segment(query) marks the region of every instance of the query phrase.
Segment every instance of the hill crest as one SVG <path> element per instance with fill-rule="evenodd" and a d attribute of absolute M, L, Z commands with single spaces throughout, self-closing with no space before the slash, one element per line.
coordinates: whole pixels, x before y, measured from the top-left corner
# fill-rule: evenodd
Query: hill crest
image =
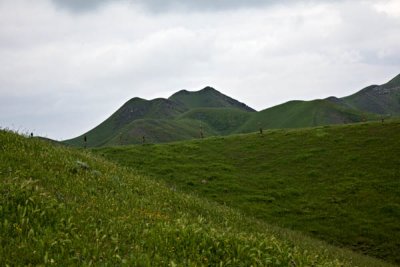
<path fill-rule="evenodd" d="M 94 129 L 76 138 L 64 141 L 68 144 L 80 146 L 84 146 L 84 136 L 89 137 L 87 146 L 103 146 L 132 144 L 145 142 L 145 137 L 152 143 L 158 143 L 197 138 L 201 136 L 224 135 L 252 132 L 262 129 L 281 128 L 295 128 L 359 122 L 369 120 L 378 120 L 393 116 L 400 116 L 400 75 L 398 75 L 383 85 L 371 85 L 349 96 L 340 98 L 333 96 L 327 98 L 308 101 L 294 100 L 272 107 L 257 112 L 249 106 L 222 93 L 210 86 L 197 91 L 181 90 L 173 94 L 168 98 L 158 98 L 151 100 L 147 100 L 137 97 L 133 98 L 128 101 L 110 117 Z"/>
<path fill-rule="evenodd" d="M 254 109 L 241 102 L 238 101 L 228 96 L 223 94 L 214 88 L 209 86 L 207 86 L 201 90 L 195 91 L 181 90 L 171 95 L 168 99 L 184 105 L 189 109 L 198 108 L 235 108 L 246 111 L 252 112 L 256 111 Z"/>

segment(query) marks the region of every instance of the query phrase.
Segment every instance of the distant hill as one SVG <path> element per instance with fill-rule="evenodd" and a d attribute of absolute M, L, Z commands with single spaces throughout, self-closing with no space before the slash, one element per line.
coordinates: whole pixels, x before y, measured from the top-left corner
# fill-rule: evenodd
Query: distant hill
<path fill-rule="evenodd" d="M 373 114 L 368 114 L 364 112 L 346 107 L 332 102 L 328 100 L 313 100 L 311 101 L 291 101 L 259 112 L 253 116 L 241 126 L 237 132 L 250 132 L 261 127 L 265 129 L 288 128 L 297 128 L 317 126 L 321 125 L 342 124 L 347 123 L 360 122 L 366 119 L 377 119 L 377 116 Z"/>
<path fill-rule="evenodd" d="M 400 116 L 400 74 L 394 78 L 387 83 L 379 86 L 377 85 L 373 85 L 369 86 L 354 94 L 347 97 L 342 98 L 341 104 L 357 110 L 384 115 Z"/>
<path fill-rule="evenodd" d="M 358 122 L 369 120 L 375 120 L 391 116 L 400 116 L 400 74 L 382 86 L 372 85 L 352 95 L 343 98 L 331 97 L 309 101 L 291 101 L 257 112 L 245 104 L 225 95 L 210 86 L 198 91 L 181 90 L 166 99 L 160 98 L 152 100 L 133 98 L 126 103 L 105 121 L 85 134 L 69 140 L 65 140 L 64 143 L 75 146 L 84 146 L 84 136 L 88 137 L 86 146 L 92 147 L 133 144 L 138 143 L 158 143 L 197 138 L 202 136 L 225 135 L 258 131 L 259 128 L 265 129 L 278 128 L 297 128 Z"/>
<path fill-rule="evenodd" d="M 160 98 L 152 100 L 147 100 L 135 97 L 127 102 L 107 119 L 95 128 L 84 134 L 73 139 L 64 141 L 65 143 L 77 146 L 84 146 L 84 136 L 87 136 L 87 146 L 92 147 L 106 145 L 110 140 L 114 139 L 121 134 L 124 134 L 127 129 L 127 125 L 128 125 L 137 120 L 150 119 L 170 119 L 188 110 L 183 105 L 167 99 Z M 144 135 L 146 131 L 143 130 L 141 135 Z"/>
<path fill-rule="evenodd" d="M 179 140 L 198 138 L 200 135 L 201 128 L 207 136 L 211 135 L 226 134 L 231 133 L 217 125 L 216 130 L 206 122 L 202 122 L 202 116 L 193 115 L 206 112 L 209 118 L 216 116 L 219 117 L 235 116 L 229 114 L 237 112 L 241 114 L 256 112 L 255 110 L 240 102 L 223 94 L 211 87 L 206 87 L 203 89 L 195 92 L 191 92 L 184 90 L 177 92 L 167 99 L 160 98 L 152 100 L 147 100 L 135 97 L 127 102 L 106 120 L 95 128 L 84 134 L 72 139 L 64 141 L 67 144 L 78 146 L 85 146 L 84 137 L 86 135 L 88 147 L 95 147 L 107 145 L 118 145 L 147 142 L 167 142 Z M 244 121 L 238 117 L 235 117 L 234 125 Z M 207 112 L 205 108 L 210 108 Z"/>

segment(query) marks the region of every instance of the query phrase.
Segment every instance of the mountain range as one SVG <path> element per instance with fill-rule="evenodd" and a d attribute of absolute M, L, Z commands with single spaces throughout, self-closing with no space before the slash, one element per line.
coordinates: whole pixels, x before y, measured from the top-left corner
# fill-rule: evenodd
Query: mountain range
<path fill-rule="evenodd" d="M 201 90 L 192 92 L 185 90 L 178 91 L 167 99 L 161 98 L 147 100 L 136 97 L 129 100 L 105 121 L 91 130 L 75 138 L 63 141 L 66 145 L 94 147 L 131 144 L 140 143 L 157 143 L 191 139 L 210 136 L 254 132 L 260 129 L 287 128 L 296 128 L 335 124 L 351 123 L 369 120 L 376 120 L 390 116 L 400 116 L 400 111 L 400 74 L 388 82 L 382 85 L 371 85 L 349 96 L 340 98 L 331 96 L 327 98 L 308 101 L 290 101 L 258 112 L 245 104 L 225 95 L 210 86 Z"/>

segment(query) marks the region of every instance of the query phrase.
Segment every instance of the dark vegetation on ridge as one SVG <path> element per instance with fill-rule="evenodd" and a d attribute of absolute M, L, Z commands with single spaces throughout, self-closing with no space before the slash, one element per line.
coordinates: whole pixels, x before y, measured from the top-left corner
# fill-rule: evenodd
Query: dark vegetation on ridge
<path fill-rule="evenodd" d="M 213 137 L 201 140 L 185 141 L 167 144 L 155 144 L 100 148 L 93 150 L 109 159 L 165 182 L 171 186 L 186 192 L 194 192 L 200 196 L 237 208 L 246 214 L 283 227 L 294 229 L 329 242 L 335 245 L 345 247 L 395 263 L 400 264 L 400 139 L 400 120 L 387 121 L 383 122 L 374 122 L 289 130 L 282 129 L 265 131 L 263 135 L 256 133 L 223 137 Z"/>
<path fill-rule="evenodd" d="M 350 123 L 400 116 L 400 74 L 386 84 L 379 86 L 370 86 L 350 96 L 342 98 L 330 97 L 324 99 L 309 101 L 292 101 L 257 112 L 243 103 L 227 96 L 210 87 L 194 92 L 182 90 L 165 99 L 146 100 L 138 98 L 134 98 L 127 102 L 110 117 L 98 126 L 86 133 L 78 137 L 63 142 L 75 146 L 82 146 L 94 147 L 133 144 L 145 142 L 150 143 L 158 143 L 199 138 L 201 133 L 206 136 L 224 135 L 253 132 L 259 129 L 294 128 Z M 84 136 L 87 136 L 87 143 L 84 142 Z"/>
<path fill-rule="evenodd" d="M 161 182 L 156 182 L 129 169 L 118 166 L 93 155 L 88 151 L 82 151 L 57 145 L 37 138 L 28 138 L 0 129 L 0 266 L 215 266 L 391 266 L 386 263 L 345 250 L 338 249 L 300 234 L 274 227 L 221 205 L 175 191 Z"/>

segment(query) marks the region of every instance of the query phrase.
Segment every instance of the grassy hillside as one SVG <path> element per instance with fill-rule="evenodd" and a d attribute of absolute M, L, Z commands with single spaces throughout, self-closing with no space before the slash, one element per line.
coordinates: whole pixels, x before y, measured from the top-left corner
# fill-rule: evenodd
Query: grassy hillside
<path fill-rule="evenodd" d="M 369 119 L 376 119 L 376 115 L 367 114 L 338 105 L 327 100 L 314 100 L 312 101 L 292 101 L 266 109 L 255 114 L 245 123 L 241 126 L 237 132 L 248 132 L 255 131 L 260 127 L 266 129 L 289 128 L 297 128 L 347 123 L 358 122 L 362 121 L 364 118 Z"/>
<path fill-rule="evenodd" d="M 353 95 L 343 98 L 343 102 L 349 107 L 367 112 L 385 115 L 386 116 L 394 115 L 396 116 L 400 115 L 400 86 L 395 88 L 388 88 L 377 86 L 372 86 L 366 88 L 359 92 Z"/>
<path fill-rule="evenodd" d="M 245 104 L 223 94 L 211 87 L 205 87 L 204 89 L 197 91 L 190 92 L 186 90 L 182 90 L 172 95 L 172 96 L 168 99 L 181 104 L 185 106 L 189 109 L 200 108 L 233 108 L 245 111 L 251 112 L 256 110 L 249 107 Z"/>
<path fill-rule="evenodd" d="M 194 111 L 198 108 L 203 108 L 212 107 L 215 112 L 211 112 L 209 118 L 216 117 L 233 117 L 236 115 L 235 111 L 249 112 L 254 110 L 244 104 L 225 95 L 210 87 L 207 87 L 203 89 L 195 92 L 190 92 L 183 90 L 173 95 L 168 99 L 159 98 L 152 100 L 147 100 L 139 98 L 133 98 L 126 103 L 106 120 L 95 128 L 84 134 L 75 138 L 63 141 L 69 145 L 83 147 L 85 146 L 84 137 L 87 137 L 86 147 L 95 147 L 111 145 L 142 143 L 143 135 L 150 142 L 157 143 L 191 139 L 199 137 L 200 125 L 202 125 L 204 133 L 208 136 L 220 134 L 220 131 L 227 133 L 229 129 L 222 129 L 220 124 L 215 127 L 208 125 L 207 121 L 198 121 L 194 122 L 191 115 L 183 116 L 181 115 L 188 111 Z M 242 123 L 244 114 L 236 117 L 238 121 L 227 123 L 236 124 Z M 233 111 L 233 115 L 226 114 L 228 110 Z M 218 111 L 223 108 L 226 111 Z"/>
<path fill-rule="evenodd" d="M 150 119 L 165 119 L 172 118 L 188 110 L 180 104 L 174 102 L 169 100 L 160 98 L 152 100 L 147 100 L 139 98 L 133 98 L 127 102 L 106 120 L 98 126 L 86 133 L 73 139 L 63 141 L 67 144 L 81 147 L 85 146 L 84 139 L 85 134 L 87 138 L 87 146 L 92 147 L 105 145 L 110 142 L 111 139 L 116 138 L 127 125 L 137 120 Z"/>
<path fill-rule="evenodd" d="M 288 128 L 296 128 L 323 125 L 348 123 L 361 121 L 365 119 L 379 119 L 377 115 L 362 113 L 325 100 L 303 101 L 293 101 L 258 112 L 249 112 L 234 108 L 195 108 L 187 110 L 182 108 L 181 104 L 173 104 L 159 100 L 158 102 L 137 99 L 127 103 L 107 120 L 94 129 L 86 133 L 88 147 L 136 144 L 142 143 L 144 135 L 147 143 L 162 143 L 174 141 L 195 139 L 200 137 L 200 126 L 205 136 L 228 135 L 234 133 L 243 133 L 256 131 L 261 127 L 265 129 Z M 81 136 L 74 139 L 65 141 L 65 143 L 76 146 L 84 146 L 84 138 Z M 138 110 L 143 114 L 137 114 Z M 139 106 L 143 104 L 146 108 Z M 167 113 L 163 114 L 166 109 Z"/>
<path fill-rule="evenodd" d="M 375 85 L 369 86 L 350 96 L 342 98 L 343 103 L 349 107 L 363 111 L 373 113 L 384 115 L 399 116 L 400 114 L 400 74 L 387 83 L 379 86 Z"/>
<path fill-rule="evenodd" d="M 227 207 L 175 191 L 162 183 L 153 181 L 128 169 L 117 166 L 93 155 L 86 151 L 78 151 L 49 143 L 35 138 L 27 138 L 0 129 L 0 266 L 43 265 L 54 266 L 228 266 L 390 266 L 382 262 L 346 251 L 337 249 L 295 233 L 279 229 L 247 217 Z"/>
<path fill-rule="evenodd" d="M 171 142 L 181 140 L 187 140 L 196 138 L 200 138 L 200 125 L 202 125 L 205 136 L 217 135 L 217 132 L 207 125 L 203 124 L 199 121 L 191 119 L 181 118 L 183 119 L 167 120 L 158 120 L 152 119 L 136 120 L 123 128 L 120 133 L 108 141 L 105 145 L 109 146 L 112 145 L 117 145 L 138 144 L 143 143 L 143 135 L 145 138 L 145 143 Z"/>
<path fill-rule="evenodd" d="M 366 123 L 338 126 L 331 126 L 294 130 L 268 130 L 264 135 L 250 134 L 157 145 L 133 146 L 117 148 L 103 148 L 95 151 L 123 165 L 132 167 L 187 192 L 195 192 L 199 195 L 239 209 L 247 214 L 277 225 L 298 230 L 336 245 L 344 247 L 400 264 L 400 236 L 400 124 L 398 120 L 387 123 Z"/>
<path fill-rule="evenodd" d="M 252 117 L 256 113 L 252 113 L 230 108 L 199 108 L 188 111 L 179 117 L 181 119 L 189 119 L 199 121 L 197 122 L 202 125 L 207 129 L 211 129 L 207 131 L 207 136 L 211 135 L 226 135 L 231 133 L 235 131 L 245 123 L 248 119 Z"/>

